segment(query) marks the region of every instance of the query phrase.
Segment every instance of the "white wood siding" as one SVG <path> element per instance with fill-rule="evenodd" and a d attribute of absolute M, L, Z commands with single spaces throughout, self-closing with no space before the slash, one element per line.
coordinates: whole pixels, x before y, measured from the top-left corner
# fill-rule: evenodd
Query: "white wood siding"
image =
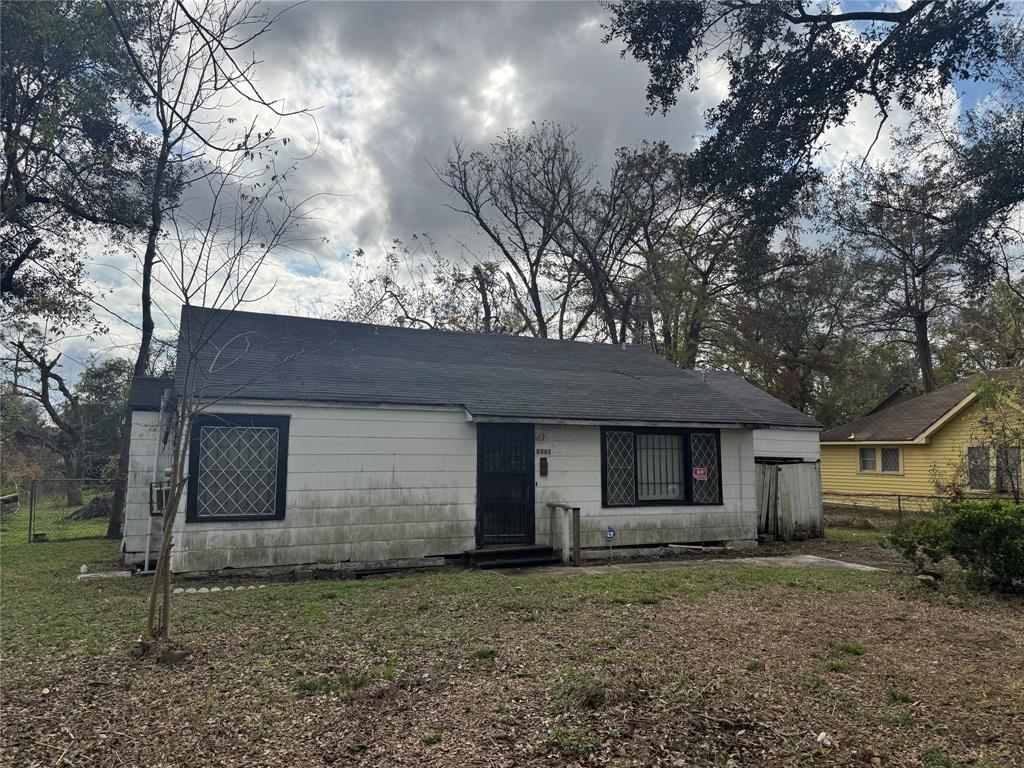
<path fill-rule="evenodd" d="M 760 429 L 753 432 L 754 446 L 754 456 L 759 457 L 768 457 L 798 459 L 809 462 L 815 462 L 820 461 L 819 433 L 817 429 L 810 430 L 782 429 Z"/>
<path fill-rule="evenodd" d="M 160 426 L 160 414 L 156 412 L 134 411 L 131 418 L 131 441 L 126 493 L 126 502 L 123 535 L 123 546 L 126 565 L 144 564 L 147 532 L 151 523 L 149 512 L 150 483 L 163 478 L 163 469 L 169 465 L 169 450 L 157 451 Z M 159 549 L 162 520 L 158 518 L 152 520 L 152 536 L 150 542 L 150 551 L 154 557 Z"/>
<path fill-rule="evenodd" d="M 755 541 L 757 531 L 754 480 L 753 432 L 746 430 L 721 430 L 723 504 L 713 506 L 650 506 L 603 508 L 601 504 L 600 428 L 596 426 L 568 426 L 536 425 L 535 439 L 537 449 L 548 449 L 548 477 L 541 477 L 537 468 L 537 542 L 549 542 L 550 518 L 545 504 L 558 503 L 581 507 L 581 547 L 607 547 L 606 532 L 609 525 L 616 529 L 615 546 L 634 546 L 707 541 Z"/>
<path fill-rule="evenodd" d="M 209 412 L 290 416 L 286 512 L 284 520 L 240 522 L 186 522 L 183 508 L 176 521 L 172 568 L 175 572 L 306 564 L 320 562 L 367 562 L 459 554 L 474 546 L 476 483 L 476 428 L 461 409 L 429 409 L 285 405 L 219 404 Z"/>

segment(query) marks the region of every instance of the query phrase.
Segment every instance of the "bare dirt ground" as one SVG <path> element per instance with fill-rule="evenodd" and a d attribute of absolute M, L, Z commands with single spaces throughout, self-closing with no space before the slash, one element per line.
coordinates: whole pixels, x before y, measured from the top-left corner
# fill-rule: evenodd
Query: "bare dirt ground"
<path fill-rule="evenodd" d="M 172 667 L 130 657 L 146 582 L 72 584 L 70 564 L 83 559 L 77 550 L 59 564 L 59 576 L 4 580 L 3 766 L 77 766 L 746 766 L 765 765 L 1024 766 L 1024 603 L 1021 599 L 924 591 L 907 575 L 714 564 L 561 579 L 468 572 L 357 582 L 275 583 L 261 590 L 173 597 L 180 635 L 193 653 Z M 777 547 L 833 557 L 885 558 L 864 542 L 827 541 Z"/>

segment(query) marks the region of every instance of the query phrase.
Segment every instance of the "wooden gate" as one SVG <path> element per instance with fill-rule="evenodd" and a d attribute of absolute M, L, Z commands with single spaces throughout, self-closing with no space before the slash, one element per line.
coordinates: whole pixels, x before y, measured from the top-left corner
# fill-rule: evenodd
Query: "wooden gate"
<path fill-rule="evenodd" d="M 477 492 L 477 546 L 533 544 L 535 537 L 534 479 L 534 425 L 510 424 L 479 424 L 477 436 L 478 451 Z"/>
<path fill-rule="evenodd" d="M 820 469 L 818 463 L 802 462 L 780 463 L 758 463 L 756 465 L 756 497 L 758 513 L 758 536 L 768 535 L 781 540 L 819 536 L 823 533 Z"/>
<path fill-rule="evenodd" d="M 780 464 L 756 463 L 756 498 L 758 513 L 758 535 L 777 537 L 779 533 L 779 486 Z"/>

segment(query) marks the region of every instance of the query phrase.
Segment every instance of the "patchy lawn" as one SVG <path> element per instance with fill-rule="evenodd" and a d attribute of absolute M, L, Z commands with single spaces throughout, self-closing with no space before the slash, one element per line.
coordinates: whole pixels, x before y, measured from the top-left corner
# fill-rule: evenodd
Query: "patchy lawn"
<path fill-rule="evenodd" d="M 381 580 L 267 583 L 266 589 L 173 596 L 179 634 L 194 653 L 175 667 L 128 656 L 142 621 L 146 579 L 74 583 L 78 565 L 112 563 L 116 547 L 108 542 L 86 541 L 28 545 L 4 535 L 2 548 L 3 764 L 15 766 L 524 765 L 872 765 L 975 766 L 1024 766 L 1024 602 L 1018 599 L 922 591 L 908 575 L 716 564 L 565 578 L 458 571 Z"/>

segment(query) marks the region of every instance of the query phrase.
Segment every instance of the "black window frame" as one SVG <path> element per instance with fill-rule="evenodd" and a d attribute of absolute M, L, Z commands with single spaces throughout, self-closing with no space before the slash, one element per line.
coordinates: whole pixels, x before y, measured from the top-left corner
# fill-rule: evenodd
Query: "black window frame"
<path fill-rule="evenodd" d="M 713 428 L 662 428 L 627 426 L 609 426 L 601 426 L 600 437 L 601 500 L 602 508 L 656 507 L 675 506 L 700 506 L 715 507 L 724 505 L 721 430 Z M 641 501 L 639 497 L 639 473 L 637 465 L 639 453 L 636 438 L 637 434 L 663 434 L 680 435 L 682 444 L 682 476 L 685 488 L 684 499 L 674 499 Z M 633 434 L 634 484 L 634 499 L 633 503 L 612 504 L 608 503 L 607 485 L 607 432 L 629 432 Z M 713 435 L 715 442 L 718 468 L 717 479 L 717 490 L 718 502 L 699 502 L 694 500 L 693 491 L 691 434 Z"/>
<path fill-rule="evenodd" d="M 288 464 L 288 452 L 290 415 L 226 414 L 204 413 L 193 418 L 189 439 L 188 475 L 186 511 L 186 523 L 214 524 L 226 522 L 255 521 L 277 521 L 285 519 Z M 272 427 L 278 429 L 278 452 L 275 507 L 275 515 L 238 515 L 207 517 L 198 515 L 198 490 L 201 429 L 206 426 L 231 427 Z"/>

